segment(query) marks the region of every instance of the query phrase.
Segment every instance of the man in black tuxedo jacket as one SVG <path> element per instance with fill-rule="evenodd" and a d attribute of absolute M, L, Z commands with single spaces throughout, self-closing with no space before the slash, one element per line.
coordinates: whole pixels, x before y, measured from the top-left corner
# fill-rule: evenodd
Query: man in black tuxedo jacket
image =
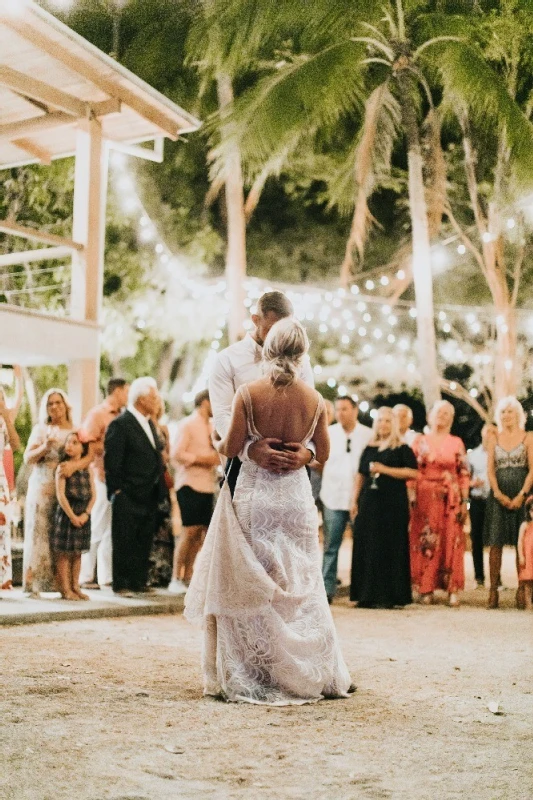
<path fill-rule="evenodd" d="M 104 465 L 108 497 L 112 503 L 113 591 L 118 594 L 129 595 L 133 592 L 146 592 L 150 552 L 158 520 L 158 505 L 165 492 L 161 451 L 162 445 L 150 416 L 156 411 L 159 397 L 155 380 L 149 377 L 137 378 L 131 385 L 127 410 L 109 424 L 105 437 Z"/>

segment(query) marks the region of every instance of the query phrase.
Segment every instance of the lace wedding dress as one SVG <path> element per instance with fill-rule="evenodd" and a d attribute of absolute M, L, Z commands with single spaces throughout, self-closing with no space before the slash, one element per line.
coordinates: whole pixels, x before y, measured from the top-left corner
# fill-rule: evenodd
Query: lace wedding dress
<path fill-rule="evenodd" d="M 272 705 L 304 704 L 328 697 L 346 697 L 351 681 L 341 653 L 321 575 L 317 512 L 305 468 L 281 475 L 266 471 L 251 461 L 244 461 L 240 471 L 233 500 L 226 483 L 222 490 L 185 601 L 185 617 L 204 626 L 203 669 L 205 694 L 223 697 L 227 700 Z M 246 406 L 249 438 L 254 441 L 262 438 L 254 425 L 251 399 L 247 387 L 239 388 Z M 303 443 L 311 441 L 322 407 L 320 398 L 312 425 Z"/>

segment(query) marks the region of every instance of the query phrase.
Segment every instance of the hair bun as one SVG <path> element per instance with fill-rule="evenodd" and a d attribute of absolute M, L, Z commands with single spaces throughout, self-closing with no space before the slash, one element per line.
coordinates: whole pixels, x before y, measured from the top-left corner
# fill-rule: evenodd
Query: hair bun
<path fill-rule="evenodd" d="M 266 337 L 263 349 L 263 359 L 265 363 L 273 385 L 277 387 L 290 386 L 296 379 L 302 358 L 309 348 L 308 338 L 304 328 L 299 322 L 291 318 L 284 318 L 275 323 Z"/>

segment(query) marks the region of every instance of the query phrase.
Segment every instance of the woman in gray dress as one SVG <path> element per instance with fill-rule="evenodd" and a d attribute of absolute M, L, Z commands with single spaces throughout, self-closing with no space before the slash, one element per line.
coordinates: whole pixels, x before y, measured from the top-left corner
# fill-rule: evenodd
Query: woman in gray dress
<path fill-rule="evenodd" d="M 524 517 L 524 503 L 533 483 L 533 437 L 525 432 L 525 414 L 518 400 L 514 397 L 506 397 L 499 402 L 496 411 L 496 420 L 498 428 L 498 436 L 488 446 L 487 470 L 491 491 L 487 504 L 484 533 L 485 544 L 490 547 L 489 563 L 490 571 L 490 586 L 488 607 L 493 609 L 498 607 L 498 585 L 501 567 L 503 547 L 509 545 L 516 548 L 519 529 Z M 517 592 L 517 607 L 523 607 L 521 595 Z"/>

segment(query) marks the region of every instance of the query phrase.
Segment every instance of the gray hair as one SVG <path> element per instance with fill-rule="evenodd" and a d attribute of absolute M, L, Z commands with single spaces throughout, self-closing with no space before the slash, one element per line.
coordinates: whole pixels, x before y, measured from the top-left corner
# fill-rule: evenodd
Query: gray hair
<path fill-rule="evenodd" d="M 157 384 L 154 378 L 146 376 L 144 377 L 139 377 L 132 382 L 129 391 L 129 402 L 131 405 L 135 405 L 139 398 L 147 396 L 153 388 L 157 390 Z"/>
<path fill-rule="evenodd" d="M 50 397 L 54 394 L 58 394 L 62 399 L 66 408 L 66 418 L 69 423 L 72 423 L 72 406 L 68 397 L 65 391 L 59 388 L 53 387 L 45 392 L 40 404 L 38 417 L 39 421 L 42 425 L 46 425 L 50 423 L 50 419 L 47 406 Z"/>
<path fill-rule="evenodd" d="M 407 405 L 402 403 L 398 403 L 400 404 L 396 404 L 393 408 L 393 412 L 396 414 L 403 410 L 407 411 L 409 416 L 410 422 L 411 424 L 413 420 L 413 412 L 411 408 Z"/>
<path fill-rule="evenodd" d="M 506 408 L 511 407 L 517 412 L 518 425 L 523 431 L 525 428 L 526 420 L 526 416 L 522 406 L 516 397 L 512 396 L 508 396 L 501 399 L 496 406 L 495 414 L 495 418 L 498 429 L 500 432 L 502 429 L 502 424 L 501 417 L 502 413 Z"/>
<path fill-rule="evenodd" d="M 451 415 L 452 423 L 455 415 L 455 408 L 449 401 L 445 400 L 438 400 L 433 406 L 427 416 L 430 426 L 432 425 L 438 411 L 442 408 L 446 408 L 450 411 Z"/>
<path fill-rule="evenodd" d="M 299 322 L 291 318 L 284 318 L 275 323 L 270 330 L 265 340 L 263 348 L 263 359 L 266 365 L 266 369 L 274 386 L 278 387 L 291 385 L 295 380 L 303 357 L 309 349 L 309 342 L 306 331 Z"/>

